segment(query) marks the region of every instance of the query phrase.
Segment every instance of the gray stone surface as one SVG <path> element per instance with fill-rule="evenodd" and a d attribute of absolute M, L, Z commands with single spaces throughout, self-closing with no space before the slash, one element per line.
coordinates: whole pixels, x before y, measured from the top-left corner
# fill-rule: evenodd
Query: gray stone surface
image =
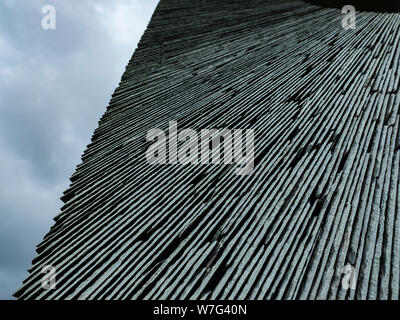
<path fill-rule="evenodd" d="M 15 295 L 22 299 L 361 299 L 399 299 L 400 219 L 399 163 L 400 159 L 400 91 L 400 13 L 358 12 L 356 30 L 342 30 L 340 11 L 298 1 L 264 0 L 207 0 L 161 0 L 159 5 L 102 118 L 62 199 L 65 203 L 52 228 L 39 245 L 28 277 Z M 176 120 L 181 128 L 253 128 L 255 132 L 255 170 L 251 176 L 237 176 L 232 166 L 192 165 L 149 165 L 145 159 L 147 130 L 154 128 L 167 129 L 169 120 Z M 42 268 L 45 264 L 57 267 L 57 290 L 42 290 Z M 355 289 L 344 290 L 342 268 L 349 263 L 355 269 Z"/>

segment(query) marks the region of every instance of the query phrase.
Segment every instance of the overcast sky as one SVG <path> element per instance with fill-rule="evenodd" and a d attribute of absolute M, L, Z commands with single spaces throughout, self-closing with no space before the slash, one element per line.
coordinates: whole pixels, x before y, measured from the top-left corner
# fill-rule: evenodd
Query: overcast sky
<path fill-rule="evenodd" d="M 112 93 L 117 86 L 124 70 L 159 1 L 152 0 L 1 0 L 0 5 L 0 239 L 0 299 L 10 299 L 13 292 L 20 287 L 35 254 L 35 248 L 53 223 L 52 219 L 58 212 L 63 203 L 58 199 L 69 184 L 69 178 L 80 161 L 80 157 L 88 143 L 100 117 L 105 111 Z M 42 11 L 43 5 L 53 5 L 56 10 L 56 30 L 43 30 L 41 24 L 43 16 Z"/>

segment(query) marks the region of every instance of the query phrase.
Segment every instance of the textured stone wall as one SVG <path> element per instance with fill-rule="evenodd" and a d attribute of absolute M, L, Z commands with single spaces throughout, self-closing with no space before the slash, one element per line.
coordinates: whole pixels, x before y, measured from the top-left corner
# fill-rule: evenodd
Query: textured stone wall
<path fill-rule="evenodd" d="M 159 5 L 102 118 L 62 199 L 65 203 L 52 228 L 39 245 L 28 277 L 15 295 L 22 299 L 216 299 L 399 299 L 400 251 L 400 134 L 399 130 L 400 110 L 400 13 L 358 12 L 356 29 L 343 30 L 341 11 L 298 1 L 266 0 L 161 0 Z M 150 165 L 144 156 L 150 144 L 145 136 L 152 127 L 167 131 L 169 121 L 176 121 L 180 127 L 200 130 L 206 128 L 255 129 L 255 166 L 252 175 L 237 176 L 232 165 Z M 47 265 L 55 266 L 57 284 L 55 290 L 43 290 L 41 269 Z"/>

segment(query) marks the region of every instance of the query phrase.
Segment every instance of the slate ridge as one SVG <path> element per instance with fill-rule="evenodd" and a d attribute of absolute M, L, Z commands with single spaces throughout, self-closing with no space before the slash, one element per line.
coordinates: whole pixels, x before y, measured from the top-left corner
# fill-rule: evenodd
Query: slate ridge
<path fill-rule="evenodd" d="M 50 231 L 37 247 L 37 255 L 22 286 L 14 295 L 21 299 L 399 299 L 400 269 L 400 182 L 399 178 L 400 148 L 400 13 L 359 12 L 355 31 L 341 28 L 342 14 L 337 10 L 294 0 L 161 0 L 88 146 L 62 198 L 64 204 Z M 167 129 L 169 120 L 176 120 L 181 128 L 251 128 L 255 130 L 255 169 L 251 176 L 236 176 L 233 166 L 191 165 L 150 165 L 145 161 L 147 131 L 153 128 Z M 41 270 L 47 264 L 57 268 L 57 289 L 43 291 Z M 342 268 L 348 264 L 354 267 L 356 278 L 355 290 L 342 288 Z"/>

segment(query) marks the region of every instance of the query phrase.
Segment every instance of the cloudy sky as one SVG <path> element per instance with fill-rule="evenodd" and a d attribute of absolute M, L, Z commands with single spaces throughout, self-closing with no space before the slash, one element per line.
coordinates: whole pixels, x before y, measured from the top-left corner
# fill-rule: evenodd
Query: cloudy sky
<path fill-rule="evenodd" d="M 88 143 L 100 117 L 104 113 L 112 93 L 118 84 L 122 74 L 158 2 L 154 0 L 1 0 L 0 5 L 0 293 L 0 299 L 12 299 L 11 294 L 20 286 L 35 255 L 35 247 L 49 229 L 62 204 L 60 197 L 69 184 L 69 178 L 80 161 L 80 157 Z M 53 5 L 56 10 L 56 30 L 42 30 L 43 5 Z"/>

